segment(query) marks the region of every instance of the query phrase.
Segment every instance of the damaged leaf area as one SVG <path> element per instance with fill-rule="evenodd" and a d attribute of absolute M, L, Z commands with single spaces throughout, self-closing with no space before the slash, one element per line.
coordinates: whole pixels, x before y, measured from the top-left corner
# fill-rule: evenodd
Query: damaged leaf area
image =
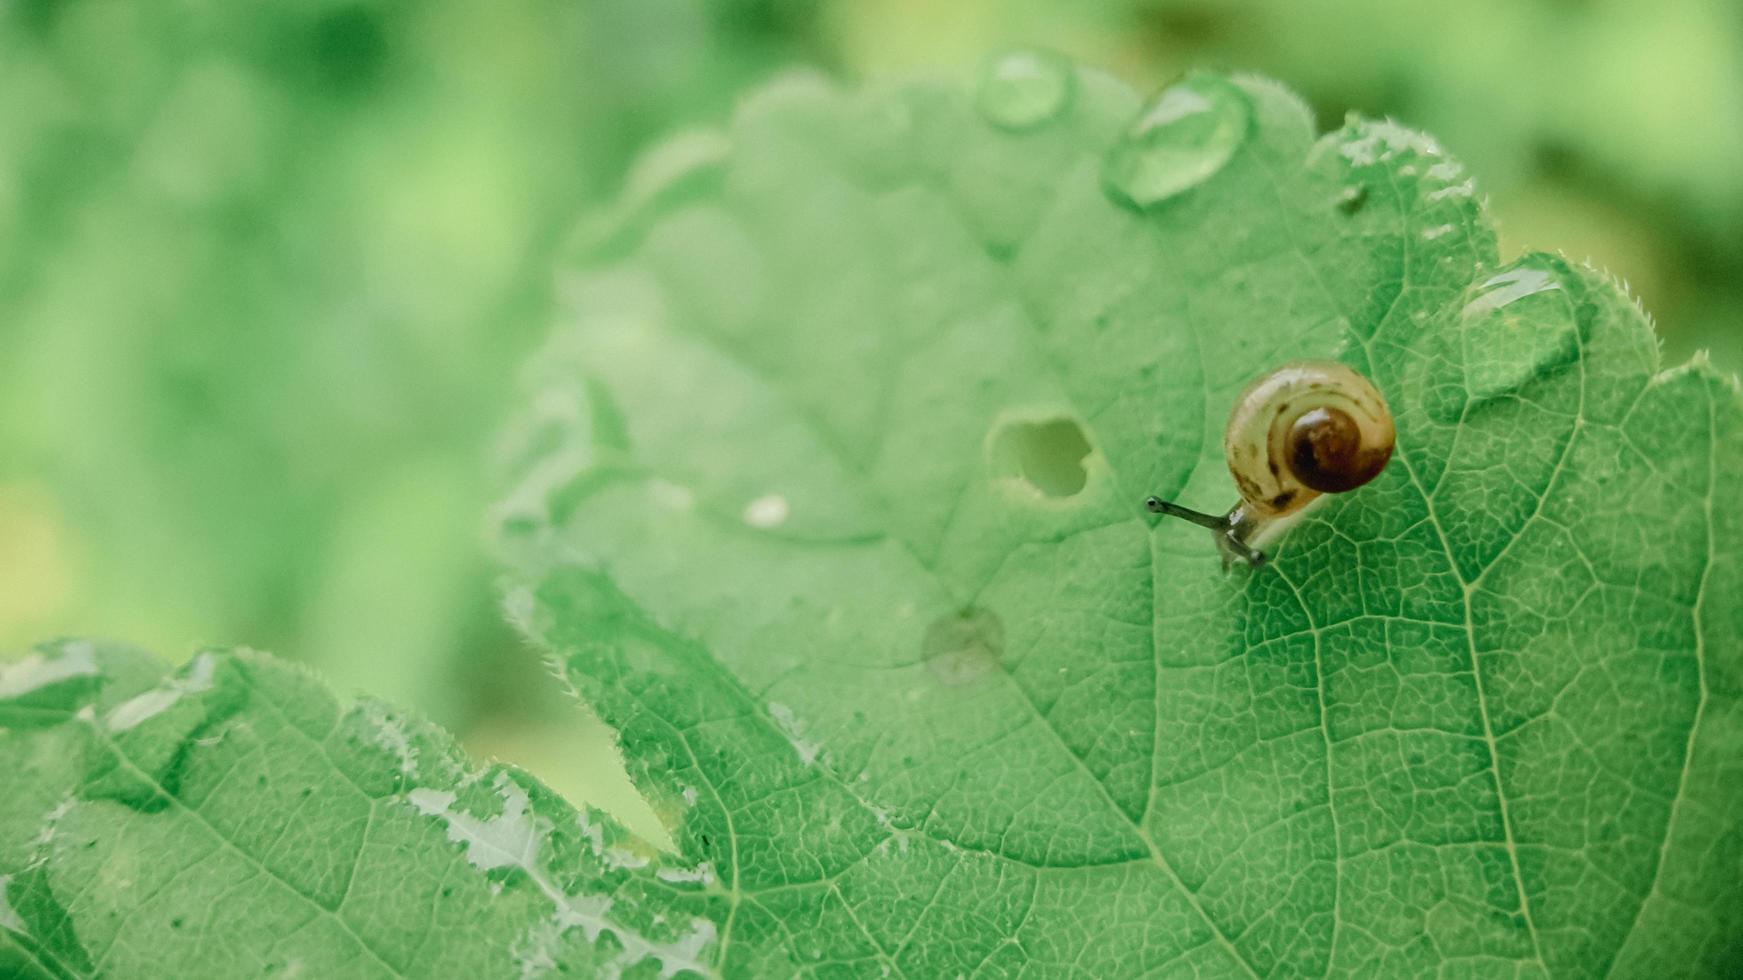
<path fill-rule="evenodd" d="M 675 865 L 594 812 L 577 812 L 525 774 L 507 767 L 470 765 L 445 734 L 373 701 L 342 705 L 302 670 L 253 652 L 205 652 L 166 678 L 162 662 L 135 650 L 76 641 L 49 646 L 0 675 L 0 758 L 8 791 L 0 797 L 0 975 L 8 977 L 516 977 L 563 971 L 576 975 L 711 975 L 718 930 L 707 908 L 718 888 L 705 866 Z"/>
<path fill-rule="evenodd" d="M 795 77 L 747 101 L 712 148 L 585 235 L 566 287 L 574 311 L 530 369 L 530 406 L 505 449 L 511 484 L 496 521 L 513 578 L 508 607 L 620 737 L 628 766 L 692 866 L 711 868 L 706 905 L 672 903 L 714 923 L 706 967 L 731 976 L 1657 976 L 1735 972 L 1743 937 L 1743 522 L 1727 491 L 1743 480 L 1743 400 L 1705 360 L 1664 370 L 1646 317 L 1606 276 L 1549 254 L 1502 262 L 1471 178 L 1428 137 L 1361 119 L 1318 138 L 1299 100 L 1269 82 L 1195 74 L 1145 103 L 1114 80 L 1024 55 L 973 83 L 850 91 Z M 1249 378 L 1298 357 L 1339 358 L 1372 379 L 1396 413 L 1398 453 L 1376 482 L 1323 500 L 1273 548 L 1270 567 L 1225 575 L 1202 529 L 1145 517 L 1146 493 L 1217 512 L 1236 500 L 1220 443 L 1229 403 Z"/>

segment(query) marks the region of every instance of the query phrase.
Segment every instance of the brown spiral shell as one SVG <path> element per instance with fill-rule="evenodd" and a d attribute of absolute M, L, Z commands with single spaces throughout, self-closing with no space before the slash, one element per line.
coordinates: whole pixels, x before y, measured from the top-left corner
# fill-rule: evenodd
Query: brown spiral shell
<path fill-rule="evenodd" d="M 1396 436 L 1391 414 L 1383 397 L 1366 378 L 1337 361 L 1306 360 L 1288 363 L 1250 383 L 1237 399 L 1225 430 L 1225 451 L 1229 467 L 1250 516 L 1260 519 L 1277 518 L 1299 510 L 1321 494 L 1346 492 L 1367 483 L 1380 473 L 1393 453 Z"/>

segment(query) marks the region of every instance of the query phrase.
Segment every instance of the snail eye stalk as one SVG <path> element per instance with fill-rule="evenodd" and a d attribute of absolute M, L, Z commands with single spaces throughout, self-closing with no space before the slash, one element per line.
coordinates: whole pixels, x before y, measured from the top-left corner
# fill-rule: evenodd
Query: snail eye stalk
<path fill-rule="evenodd" d="M 1154 496 L 1146 497 L 1145 506 L 1150 512 L 1176 517 L 1213 531 L 1225 570 L 1238 561 L 1255 568 L 1264 566 L 1266 560 L 1265 555 L 1247 543 L 1245 538 L 1255 525 L 1244 519 L 1245 509 L 1238 506 L 1227 515 L 1217 516 L 1181 506 Z"/>

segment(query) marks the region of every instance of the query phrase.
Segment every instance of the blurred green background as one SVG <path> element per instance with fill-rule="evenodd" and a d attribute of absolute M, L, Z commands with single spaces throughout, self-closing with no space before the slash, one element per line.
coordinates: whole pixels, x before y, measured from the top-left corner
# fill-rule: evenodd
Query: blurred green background
<path fill-rule="evenodd" d="M 1352 109 L 1430 130 L 1469 164 L 1488 193 L 1507 248 L 1556 248 L 1624 276 L 1657 319 L 1670 359 L 1707 346 L 1727 370 L 1743 364 L 1743 12 L 1736 0 L 1470 0 L 1457 4 L 1259 0 L 950 0 L 375 0 L 272 5 L 241 0 L 12 0 L 0 12 L 0 648 L 15 657 L 32 641 L 69 633 L 122 637 L 179 658 L 206 644 L 247 644 L 311 663 L 337 686 L 414 706 L 458 732 L 476 752 L 523 763 L 566 793 L 611 804 L 627 791 L 595 727 L 589 730 L 498 615 L 482 533 L 491 435 L 509 406 L 516 366 L 549 325 L 549 286 L 564 235 L 590 207 L 608 203 L 630 160 L 665 130 L 720 119 L 744 87 L 800 63 L 846 78 L 975 70 L 996 47 L 1032 42 L 1067 52 L 1150 88 L 1195 65 L 1270 73 L 1303 93 L 1329 128 Z"/>

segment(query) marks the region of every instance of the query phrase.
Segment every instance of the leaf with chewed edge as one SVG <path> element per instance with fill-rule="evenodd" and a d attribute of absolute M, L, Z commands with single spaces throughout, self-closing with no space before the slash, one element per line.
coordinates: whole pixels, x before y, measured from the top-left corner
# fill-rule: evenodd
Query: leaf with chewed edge
<path fill-rule="evenodd" d="M 703 896 L 676 896 L 666 879 L 706 880 L 707 869 L 674 864 L 594 812 L 577 812 L 518 769 L 468 764 L 446 734 L 371 700 L 342 705 L 300 669 L 252 652 L 206 651 L 166 678 L 162 662 L 131 649 L 74 641 L 51 645 L 0 675 L 0 759 L 9 792 L 0 798 L 0 975 L 25 977 L 277 976 L 332 977 L 526 976 L 562 969 L 579 975 L 710 973 L 717 931 Z"/>
<path fill-rule="evenodd" d="M 568 283 L 575 313 L 531 366 L 532 407 L 507 448 L 511 483 L 497 522 L 516 579 L 509 606 L 599 713 L 620 730 L 627 763 L 689 859 L 714 869 L 715 967 L 725 975 L 1715 975 L 1741 966 L 1743 903 L 1743 525 L 1722 490 L 1743 480 L 1743 400 L 1704 360 L 1664 372 L 1644 315 L 1606 277 L 1548 254 L 1502 263 L 1470 178 L 1425 135 L 1361 119 L 1318 139 L 1299 100 L 1269 82 L 1194 74 L 1146 104 L 1110 79 L 1031 52 L 998 62 L 981 85 L 923 84 L 843 92 L 809 77 L 774 85 L 742 106 L 726 134 L 619 213 Z M 1338 357 L 1374 379 L 1398 418 L 1398 455 L 1374 484 L 1321 501 L 1276 547 L 1269 568 L 1224 575 L 1203 530 L 1142 514 L 1148 492 L 1214 511 L 1235 500 L 1219 429 L 1243 382 L 1292 357 Z"/>

